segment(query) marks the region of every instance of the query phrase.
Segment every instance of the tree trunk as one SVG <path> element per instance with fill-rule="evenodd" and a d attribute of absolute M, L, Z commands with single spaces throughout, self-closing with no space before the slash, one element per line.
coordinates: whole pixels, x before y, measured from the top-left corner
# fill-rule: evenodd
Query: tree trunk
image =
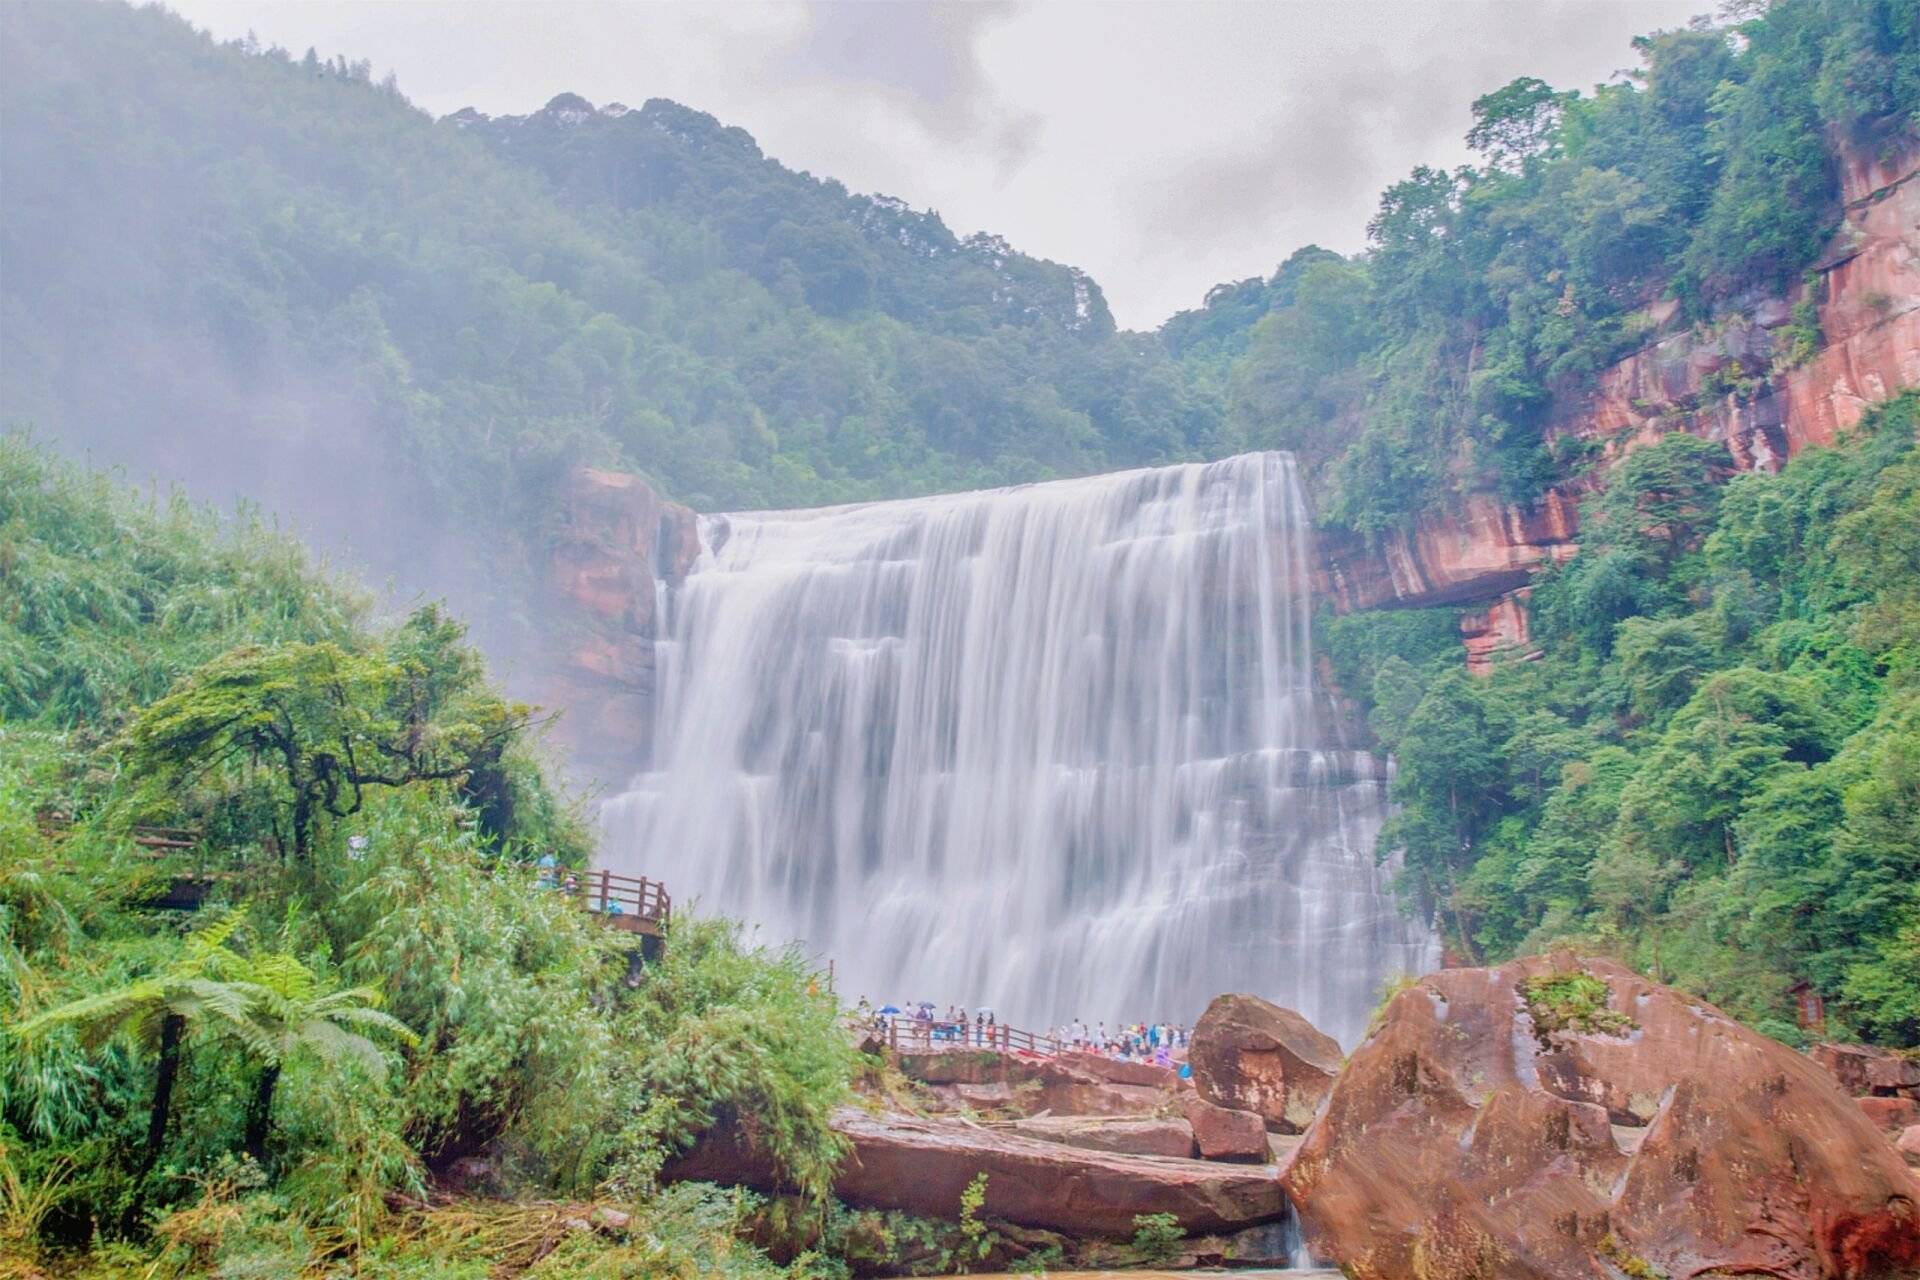
<path fill-rule="evenodd" d="M 170 1114 L 171 1098 L 179 1070 L 181 1047 L 185 1025 L 184 1018 L 177 1014 L 168 1013 L 163 1016 L 154 1096 L 150 1113 L 146 1147 L 139 1170 L 142 1177 L 155 1166 L 163 1146 Z"/>
<path fill-rule="evenodd" d="M 255 1093 L 248 1114 L 245 1138 L 245 1150 L 257 1163 L 265 1164 L 267 1139 L 270 1132 L 272 1102 L 281 1067 L 275 1062 L 264 1067 L 256 1082 Z"/>

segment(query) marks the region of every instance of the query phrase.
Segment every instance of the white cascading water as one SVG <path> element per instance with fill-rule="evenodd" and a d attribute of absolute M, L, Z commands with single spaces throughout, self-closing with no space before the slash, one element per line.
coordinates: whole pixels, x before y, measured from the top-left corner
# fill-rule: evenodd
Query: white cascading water
<path fill-rule="evenodd" d="M 679 900 L 757 923 L 768 940 L 796 939 L 836 965 L 843 997 L 990 1005 L 1015 1026 L 1195 1018 L 1213 993 L 1250 990 L 1295 1009 L 1352 1046 L 1385 977 L 1432 967 L 1431 935 L 1400 912 L 1370 851 L 1385 808 L 1382 770 L 1369 753 L 1342 748 L 1312 680 L 1307 515 L 1290 456 L 1271 453 L 1016 488 L 825 509 L 739 514 L 703 520 L 701 559 L 665 602 L 653 768 L 605 806 L 608 860 L 615 870 L 663 878 Z"/>

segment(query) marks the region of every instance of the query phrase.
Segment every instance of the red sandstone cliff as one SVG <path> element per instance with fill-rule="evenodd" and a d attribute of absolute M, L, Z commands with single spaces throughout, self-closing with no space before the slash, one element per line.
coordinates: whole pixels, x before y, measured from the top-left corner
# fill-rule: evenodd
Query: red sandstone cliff
<path fill-rule="evenodd" d="M 1671 303 L 1651 310 L 1655 340 L 1605 371 L 1586 391 L 1562 396 L 1553 407 L 1551 434 L 1596 442 L 1604 463 L 1676 429 L 1726 443 L 1738 467 L 1773 471 L 1803 448 L 1830 444 L 1872 405 L 1920 382 L 1920 149 L 1848 154 L 1842 167 L 1843 221 L 1812 274 L 1823 346 L 1803 363 L 1788 365 L 1786 329 L 1805 290 L 1784 298 L 1759 299 L 1712 326 L 1673 330 Z M 1346 537 L 1322 538 L 1316 588 L 1340 610 L 1472 604 L 1493 606 L 1462 620 L 1470 666 L 1483 671 L 1496 652 L 1525 656 L 1529 650 L 1523 599 L 1513 594 L 1543 565 L 1566 558 L 1576 550 L 1578 487 L 1569 486 L 1524 509 L 1485 493 L 1469 495 L 1454 514 L 1428 519 L 1376 549 Z"/>
<path fill-rule="evenodd" d="M 683 576 L 699 553 L 694 514 L 688 508 L 662 499 L 644 480 L 629 474 L 582 468 L 569 475 L 561 516 L 561 530 L 551 550 L 548 581 L 552 593 L 546 676 L 539 700 L 565 713 L 555 734 L 576 768 L 608 784 L 616 784 L 645 760 L 650 745 L 660 584 Z"/>

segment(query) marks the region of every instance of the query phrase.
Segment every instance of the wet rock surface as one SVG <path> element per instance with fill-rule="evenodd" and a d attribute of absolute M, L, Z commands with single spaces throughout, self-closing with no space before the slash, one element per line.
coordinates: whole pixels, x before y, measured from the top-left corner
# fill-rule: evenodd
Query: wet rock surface
<path fill-rule="evenodd" d="M 1710 1007 L 1611 962 L 1561 955 L 1433 974 L 1392 999 L 1376 1032 L 1358 1048 L 1288 1166 L 1286 1178 L 1314 1253 L 1374 1280 L 1613 1275 L 1766 1275 L 1801 1280 L 1914 1274 L 1920 1267 L 1920 1187 L 1895 1150 L 1819 1063 L 1743 1027 Z M 1606 983 L 1606 1017 L 1541 1034 L 1523 991 L 1527 980 L 1585 973 Z"/>

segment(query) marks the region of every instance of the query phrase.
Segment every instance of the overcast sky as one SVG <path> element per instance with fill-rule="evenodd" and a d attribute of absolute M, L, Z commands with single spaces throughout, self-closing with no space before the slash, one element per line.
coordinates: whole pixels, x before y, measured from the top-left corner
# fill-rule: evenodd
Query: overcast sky
<path fill-rule="evenodd" d="M 364 0 L 170 0 L 176 10 L 225 39 L 253 30 L 263 42 L 370 60 L 416 103 L 438 115 L 471 105 L 491 114 L 530 112 L 560 91 L 634 105 L 667 96 L 750 130 L 766 152 L 791 166 L 938 210 L 956 232 L 997 231 L 1025 252 L 1087 268 L 1103 286 L 1122 325 L 1151 328 L 1219 282 L 1268 272 L 1294 248 L 1310 242 L 1347 252 L 1360 247 L 1379 191 L 1420 163 L 1460 164 L 1471 99 L 1524 73 L 1583 90 L 1636 63 L 1629 39 L 1713 9 L 1713 0 L 1339 0 L 1262 3 L 1147 2 L 709 4 Z"/>

